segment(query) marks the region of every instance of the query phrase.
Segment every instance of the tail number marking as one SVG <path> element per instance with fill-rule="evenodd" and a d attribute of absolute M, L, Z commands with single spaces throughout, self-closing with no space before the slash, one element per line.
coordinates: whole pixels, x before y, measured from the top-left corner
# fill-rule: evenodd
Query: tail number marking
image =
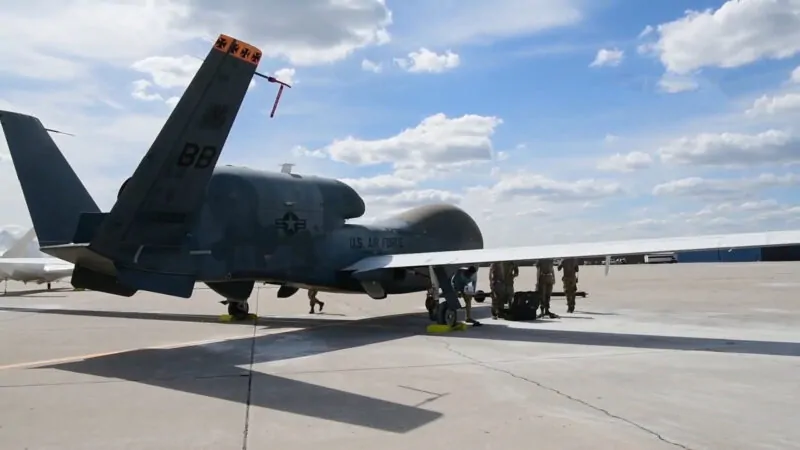
<path fill-rule="evenodd" d="M 204 169 L 209 167 L 213 162 L 217 154 L 217 148 L 210 145 L 203 146 L 202 148 L 196 143 L 187 142 L 184 147 L 178 159 L 177 164 L 180 167 L 193 167 L 197 169 Z"/>

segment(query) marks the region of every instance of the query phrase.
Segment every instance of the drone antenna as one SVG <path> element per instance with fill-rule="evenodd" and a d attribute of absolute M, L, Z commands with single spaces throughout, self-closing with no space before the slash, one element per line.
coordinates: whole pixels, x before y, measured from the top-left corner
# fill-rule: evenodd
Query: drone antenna
<path fill-rule="evenodd" d="M 278 104 L 282 95 L 284 88 L 292 88 L 289 84 L 281 81 L 274 77 L 270 76 L 264 75 L 258 72 L 254 74 L 272 83 L 276 83 L 279 84 L 279 89 L 274 103 L 271 111 L 270 118 L 273 118 L 277 109 Z"/>
<path fill-rule="evenodd" d="M 76 135 L 69 133 L 68 133 L 53 129 L 45 128 L 46 131 L 53 133 L 66 135 L 74 137 Z"/>

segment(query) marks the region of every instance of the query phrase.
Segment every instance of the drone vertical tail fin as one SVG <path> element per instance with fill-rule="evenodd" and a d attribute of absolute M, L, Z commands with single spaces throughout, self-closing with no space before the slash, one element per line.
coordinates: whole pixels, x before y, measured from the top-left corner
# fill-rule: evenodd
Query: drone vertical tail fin
<path fill-rule="evenodd" d="M 101 212 L 99 208 L 40 120 L 32 116 L 6 111 L 0 111 L 0 118 L 11 156 L 33 224 L 41 246 L 71 243 L 81 214 Z"/>

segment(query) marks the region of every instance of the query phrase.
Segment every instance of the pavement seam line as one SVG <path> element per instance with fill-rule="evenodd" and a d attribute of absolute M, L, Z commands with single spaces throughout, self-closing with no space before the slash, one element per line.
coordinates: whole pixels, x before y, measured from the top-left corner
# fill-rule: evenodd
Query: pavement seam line
<path fill-rule="evenodd" d="M 482 367 L 496 372 L 505 374 L 519 380 L 536 386 L 540 388 L 551 392 L 561 397 L 584 406 L 602 414 L 610 418 L 623 422 L 636 428 L 669 445 L 686 450 L 694 450 L 690 447 L 685 445 L 668 439 L 664 437 L 659 433 L 642 425 L 624 417 L 614 414 L 609 411 L 578 398 L 572 396 L 559 390 L 545 385 L 535 380 L 516 374 L 509 370 L 498 368 L 467 355 L 453 348 L 449 342 L 442 342 L 447 350 Z"/>
<path fill-rule="evenodd" d="M 260 303 L 260 286 L 256 290 L 256 305 L 255 310 L 256 320 L 254 320 L 251 338 L 250 353 L 248 368 L 247 394 L 245 412 L 241 450 L 247 450 L 248 446 L 251 403 L 252 399 L 253 370 L 255 358 L 255 352 L 256 338 L 258 330 L 258 310 Z"/>

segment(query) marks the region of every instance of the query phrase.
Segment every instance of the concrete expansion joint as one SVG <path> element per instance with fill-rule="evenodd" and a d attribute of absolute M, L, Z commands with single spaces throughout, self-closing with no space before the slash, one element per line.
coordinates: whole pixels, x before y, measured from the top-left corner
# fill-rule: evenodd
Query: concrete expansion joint
<path fill-rule="evenodd" d="M 496 367 L 465 354 L 453 348 L 449 342 L 443 342 L 446 350 L 458 356 L 468 360 L 477 365 L 490 370 L 507 375 L 521 381 L 531 384 L 548 391 L 568 400 L 598 412 L 612 419 L 628 424 L 648 434 L 662 442 L 680 449 L 689 450 L 695 450 L 685 445 L 668 439 L 659 433 L 645 426 L 624 417 L 614 414 L 607 410 L 580 399 L 572 396 L 559 390 L 545 385 L 535 380 L 516 374 L 509 370 Z"/>

